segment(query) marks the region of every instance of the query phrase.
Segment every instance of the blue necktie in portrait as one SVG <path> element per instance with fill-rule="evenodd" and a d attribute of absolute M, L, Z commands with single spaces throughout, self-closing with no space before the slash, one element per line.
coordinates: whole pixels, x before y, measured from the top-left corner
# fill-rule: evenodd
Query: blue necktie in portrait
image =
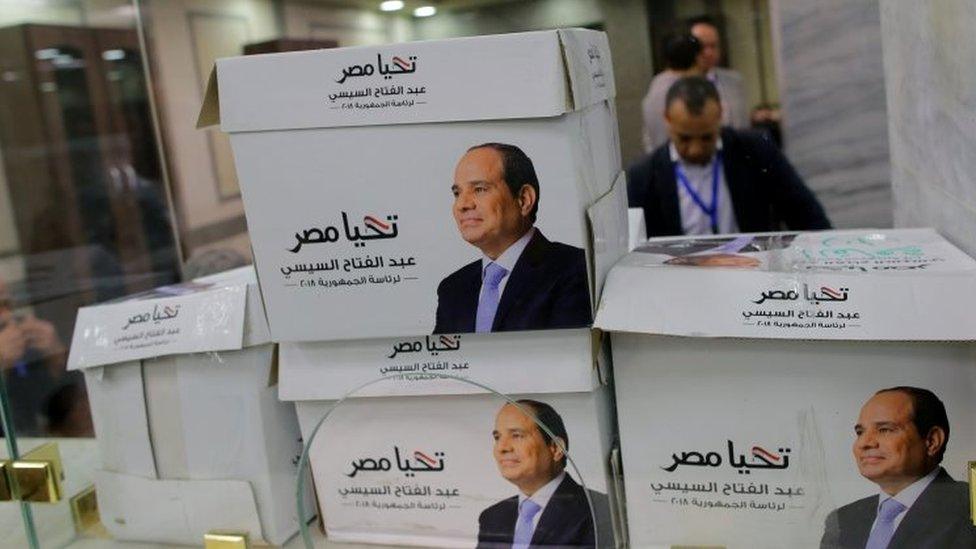
<path fill-rule="evenodd" d="M 877 521 L 872 529 L 866 545 L 864 549 L 887 549 L 895 530 L 895 520 L 898 515 L 906 509 L 907 507 L 893 498 L 890 498 L 881 504 L 878 515 Z"/>
<path fill-rule="evenodd" d="M 537 513 L 541 510 L 541 506 L 529 499 L 525 499 L 522 503 L 519 508 L 518 520 L 516 526 L 513 541 L 512 549 L 527 549 L 531 542 L 534 532 L 533 519 Z"/>
<path fill-rule="evenodd" d="M 475 331 L 479 333 L 490 332 L 494 321 L 499 301 L 499 284 L 508 271 L 504 268 L 492 262 L 485 267 L 483 278 L 482 289 L 477 308 L 476 323 Z"/>

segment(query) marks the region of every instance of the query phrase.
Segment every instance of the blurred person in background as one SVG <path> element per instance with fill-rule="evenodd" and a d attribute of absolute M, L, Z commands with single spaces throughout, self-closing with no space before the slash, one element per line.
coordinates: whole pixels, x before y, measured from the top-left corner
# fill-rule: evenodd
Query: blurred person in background
<path fill-rule="evenodd" d="M 778 148 L 782 149 L 783 144 L 781 127 L 780 123 L 781 119 L 781 112 L 779 106 L 775 104 L 764 103 L 756 106 L 751 113 L 751 128 L 765 134 Z"/>
<path fill-rule="evenodd" d="M 699 71 L 716 86 L 721 99 L 722 109 L 722 125 L 738 129 L 749 129 L 749 111 L 747 107 L 743 76 L 737 71 L 719 66 L 722 60 L 721 37 L 718 26 L 714 19 L 707 16 L 699 16 L 687 20 L 687 30 L 701 43 L 701 49 L 696 59 L 696 64 Z"/>
<path fill-rule="evenodd" d="M 642 140 L 644 151 L 650 153 L 668 140 L 668 130 L 664 115 L 667 91 L 674 83 L 684 76 L 702 74 L 697 64 L 702 48 L 700 42 L 690 33 L 673 32 L 664 39 L 663 50 L 667 68 L 652 79 L 647 93 L 642 101 L 643 125 Z"/>

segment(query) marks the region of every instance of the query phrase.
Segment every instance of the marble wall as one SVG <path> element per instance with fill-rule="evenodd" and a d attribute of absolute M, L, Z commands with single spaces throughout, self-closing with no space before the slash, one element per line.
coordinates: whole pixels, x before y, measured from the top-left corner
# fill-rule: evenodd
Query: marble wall
<path fill-rule="evenodd" d="M 891 138 L 891 157 L 896 225 L 901 227 L 932 226 L 971 255 L 976 256 L 976 84 L 976 39 L 972 32 L 976 19 L 976 4 L 970 0 L 942 0 L 938 2 L 882 2 L 881 19 L 884 41 L 884 65 L 887 83 L 888 121 Z"/>
<path fill-rule="evenodd" d="M 778 45 L 777 71 L 780 79 L 780 94 L 784 115 L 784 138 L 788 157 L 823 203 L 834 225 L 839 228 L 872 227 L 886 228 L 892 226 L 892 209 L 887 117 L 879 3 L 875 0 L 772 0 L 771 5 L 774 40 Z M 916 4 L 912 2 L 894 2 L 898 4 Z"/>

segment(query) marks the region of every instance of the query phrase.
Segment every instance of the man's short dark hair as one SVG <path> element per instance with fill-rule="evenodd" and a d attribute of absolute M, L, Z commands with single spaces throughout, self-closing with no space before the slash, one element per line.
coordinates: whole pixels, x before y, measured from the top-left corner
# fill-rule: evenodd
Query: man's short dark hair
<path fill-rule="evenodd" d="M 686 27 L 689 31 L 696 25 L 701 24 L 705 24 L 713 27 L 717 32 L 719 29 L 717 22 L 714 18 L 708 15 L 698 15 L 700 16 L 691 17 L 685 20 Z"/>
<path fill-rule="evenodd" d="M 564 455 L 560 462 L 564 468 L 566 464 L 566 454 L 569 448 L 569 440 L 563 420 L 553 407 L 548 404 L 539 401 L 528 399 L 522 399 L 515 401 L 520 405 L 530 409 L 534 414 L 539 423 L 544 425 L 557 437 L 563 440 L 564 448 Z M 539 430 L 547 446 L 553 442 L 553 437 L 548 434 L 545 430 L 540 428 Z"/>
<path fill-rule="evenodd" d="M 522 186 L 526 184 L 530 185 L 536 192 L 536 201 L 529 215 L 530 222 L 535 223 L 539 203 L 540 189 L 538 179 L 531 159 L 518 147 L 514 145 L 492 142 L 469 147 L 468 152 L 482 148 L 490 148 L 502 155 L 503 177 L 513 197 L 517 197 Z"/>
<path fill-rule="evenodd" d="M 706 104 L 710 99 L 720 104 L 719 94 L 714 84 L 706 78 L 699 76 L 687 76 L 676 81 L 669 89 L 666 96 L 666 112 L 673 102 L 680 99 L 685 105 L 689 113 L 695 116 L 701 115 Z"/>
<path fill-rule="evenodd" d="M 937 457 L 937 463 L 941 463 L 948 443 L 950 430 L 946 409 L 942 401 L 931 391 L 926 389 L 908 386 L 897 386 L 891 388 L 879 390 L 876 394 L 888 392 L 900 392 L 906 394 L 912 401 L 912 421 L 921 437 L 926 437 L 932 428 L 939 427 L 944 431 L 945 439 Z"/>
<path fill-rule="evenodd" d="M 701 51 L 702 47 L 698 39 L 688 32 L 681 32 L 679 33 L 671 33 L 666 36 L 664 41 L 663 48 L 665 62 L 668 68 L 681 71 L 689 69 L 695 64 L 697 57 Z"/>

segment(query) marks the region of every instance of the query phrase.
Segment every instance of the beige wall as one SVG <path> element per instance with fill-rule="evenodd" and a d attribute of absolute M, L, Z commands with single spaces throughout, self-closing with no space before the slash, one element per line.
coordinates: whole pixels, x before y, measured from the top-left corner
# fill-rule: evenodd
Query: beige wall
<path fill-rule="evenodd" d="M 426 19 L 418 19 L 413 22 L 414 39 L 432 39 L 546 29 L 587 25 L 604 22 L 600 0 L 533 0 L 535 1 L 516 2 L 479 9 L 445 13 Z"/>
<path fill-rule="evenodd" d="M 652 75 L 651 46 L 647 23 L 646 7 L 644 0 L 602 0 L 601 5 L 604 16 L 605 29 L 609 36 L 615 78 L 617 115 L 621 146 L 621 156 L 624 167 L 637 160 L 643 155 L 641 136 L 643 123 L 641 102 L 648 88 Z"/>
<path fill-rule="evenodd" d="M 7 181 L 2 169 L 0 169 L 0 257 L 18 252 L 19 250 L 19 240 L 9 193 L 9 189 Z M 3 167 L 3 151 L 0 149 L 0 167 Z"/>
<path fill-rule="evenodd" d="M 411 35 L 407 17 L 362 10 L 324 7 L 320 4 L 302 1 L 286 1 L 283 5 L 284 34 L 289 38 L 324 39 L 338 40 L 340 46 L 372 45 L 409 40 Z"/>
<path fill-rule="evenodd" d="M 152 0 L 145 3 L 145 21 L 153 78 L 178 222 L 185 243 L 192 246 L 194 241 L 202 242 L 203 231 L 243 216 L 243 206 L 236 187 L 236 177 L 226 136 L 214 129 L 196 130 L 195 123 L 210 68 L 217 57 L 239 55 L 243 44 L 276 38 L 279 34 L 273 2 L 263 0 L 244 0 L 233 2 L 218 0 Z M 206 238 L 233 237 L 233 225 L 230 233 Z M 240 249 L 241 253 L 249 253 L 249 249 Z"/>
<path fill-rule="evenodd" d="M 13 212 L 6 180 L 2 169 L 0 169 L 0 280 L 9 281 L 21 280 L 24 276 L 24 262 L 22 257 L 19 253 L 19 243 L 17 230 L 14 221 Z M 0 167 L 3 166 L 2 150 L 0 150 Z"/>
<path fill-rule="evenodd" d="M 215 128 L 197 130 L 194 125 L 209 72 L 216 58 L 241 54 L 243 45 L 283 37 L 339 40 L 340 45 L 378 44 L 405 39 L 407 30 L 402 18 L 361 10 L 332 8 L 306 1 L 238 0 L 146 0 L 147 27 L 154 81 L 160 108 L 164 138 L 179 223 L 188 257 L 207 249 L 228 247 L 250 257 L 250 242 L 241 236 L 243 211 L 228 137 Z"/>
<path fill-rule="evenodd" d="M 19 0 L 0 0 L 0 26 L 9 26 L 24 23 L 78 25 L 83 23 L 85 17 L 84 8 L 80 2 L 43 2 L 39 4 L 29 3 Z"/>

